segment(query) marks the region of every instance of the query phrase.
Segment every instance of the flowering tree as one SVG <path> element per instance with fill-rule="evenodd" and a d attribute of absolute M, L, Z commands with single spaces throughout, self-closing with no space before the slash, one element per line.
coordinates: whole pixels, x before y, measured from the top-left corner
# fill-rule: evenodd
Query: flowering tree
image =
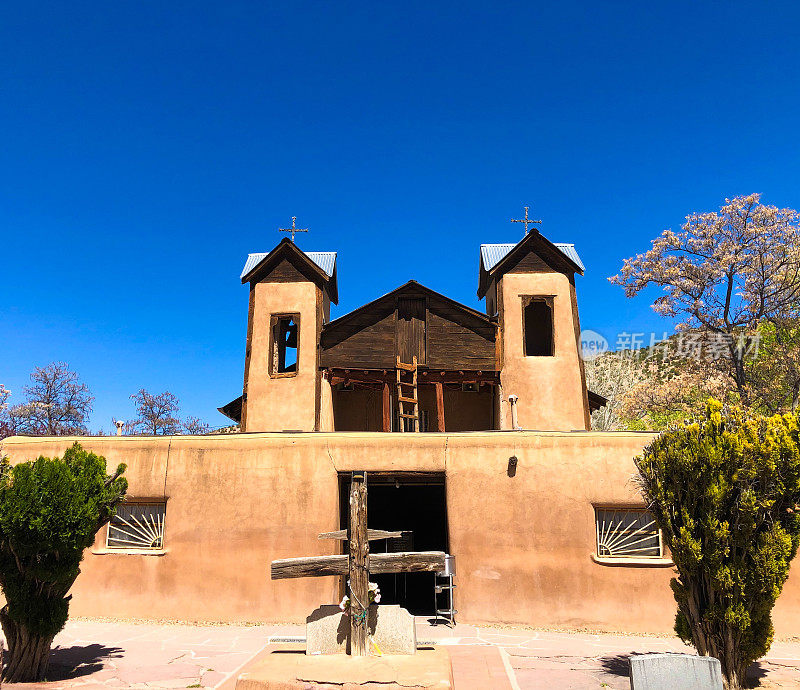
<path fill-rule="evenodd" d="M 701 329 L 722 336 L 726 347 L 729 372 L 742 399 L 748 400 L 748 380 L 745 360 L 758 326 L 764 322 L 783 318 L 792 311 L 800 298 L 800 214 L 793 209 L 762 205 L 759 193 L 727 199 L 719 211 L 689 214 L 679 233 L 668 229 L 655 239 L 650 250 L 625 261 L 622 270 L 609 280 L 624 287 L 627 296 L 632 297 L 650 285 L 661 287 L 664 293 L 654 301 L 653 308 L 663 316 L 683 319 L 679 327 Z"/>

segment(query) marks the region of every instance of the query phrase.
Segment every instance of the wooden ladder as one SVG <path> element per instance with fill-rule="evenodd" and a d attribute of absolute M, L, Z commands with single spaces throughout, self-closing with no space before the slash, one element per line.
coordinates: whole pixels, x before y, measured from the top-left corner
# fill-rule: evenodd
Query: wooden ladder
<path fill-rule="evenodd" d="M 420 429 L 418 398 L 417 363 L 417 357 L 413 355 L 413 360 L 411 364 L 402 363 L 397 355 L 396 366 L 397 398 L 398 404 L 399 432 L 406 432 L 404 420 L 408 419 L 412 420 L 411 430 L 415 432 Z M 411 375 L 411 381 L 403 380 L 403 373 Z"/>

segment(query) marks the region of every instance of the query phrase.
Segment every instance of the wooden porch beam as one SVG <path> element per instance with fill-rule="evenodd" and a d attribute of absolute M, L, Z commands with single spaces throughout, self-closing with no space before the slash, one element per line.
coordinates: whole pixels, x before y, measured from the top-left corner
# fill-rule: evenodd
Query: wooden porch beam
<path fill-rule="evenodd" d="M 499 372 L 493 371 L 458 371 L 424 370 L 420 369 L 418 383 L 424 385 L 438 381 L 444 383 L 480 383 L 492 385 L 499 385 Z M 394 384 L 396 376 L 394 370 L 389 371 L 381 370 L 362 370 L 326 369 L 326 375 L 333 384 L 348 382 L 366 384 L 371 384 L 379 388 L 385 383 Z"/>

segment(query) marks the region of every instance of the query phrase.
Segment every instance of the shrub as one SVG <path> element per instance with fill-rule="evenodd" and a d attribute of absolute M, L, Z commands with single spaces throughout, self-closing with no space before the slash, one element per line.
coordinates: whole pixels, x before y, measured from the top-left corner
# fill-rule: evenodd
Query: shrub
<path fill-rule="evenodd" d="M 115 473 L 107 476 L 105 458 L 86 451 L 76 442 L 61 459 L 40 457 L 34 461 L 11 466 L 6 459 L 0 465 L 0 583 L 7 602 L 0 612 L 0 619 L 8 647 L 3 678 L 14 683 L 44 680 L 52 640 L 67 622 L 70 598 L 67 594 L 79 573 L 84 550 L 93 543 L 98 530 L 110 520 L 116 506 L 124 499 L 128 481 L 121 476 L 126 467 L 120 464 Z"/>
<path fill-rule="evenodd" d="M 664 432 L 636 459 L 641 486 L 672 555 L 679 576 L 670 582 L 678 607 L 675 628 L 680 637 L 694 645 L 699 654 L 719 658 L 728 689 L 742 688 L 748 664 L 767 653 L 773 637 L 771 611 L 780 593 L 800 541 L 800 442 L 797 415 L 747 418 L 738 408 L 723 416 L 721 403 L 709 399 L 704 418 Z"/>

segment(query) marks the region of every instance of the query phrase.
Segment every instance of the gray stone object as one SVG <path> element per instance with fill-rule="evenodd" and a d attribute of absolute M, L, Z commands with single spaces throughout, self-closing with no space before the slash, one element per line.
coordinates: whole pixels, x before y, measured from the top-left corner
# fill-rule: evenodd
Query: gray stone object
<path fill-rule="evenodd" d="M 368 634 L 373 642 L 369 642 L 371 653 L 377 653 L 373 643 L 382 653 L 388 655 L 407 655 L 416 653 L 417 645 L 414 617 L 406 610 L 397 605 L 370 605 L 367 614 L 367 622 Z M 336 605 L 322 605 L 306 618 L 306 655 L 333 654 L 344 654 L 348 651 L 350 620 Z"/>
<path fill-rule="evenodd" d="M 630 660 L 631 673 L 630 678 L 631 690 L 723 690 L 723 685 L 720 662 L 717 658 L 683 654 L 644 654 L 632 656 Z"/>

